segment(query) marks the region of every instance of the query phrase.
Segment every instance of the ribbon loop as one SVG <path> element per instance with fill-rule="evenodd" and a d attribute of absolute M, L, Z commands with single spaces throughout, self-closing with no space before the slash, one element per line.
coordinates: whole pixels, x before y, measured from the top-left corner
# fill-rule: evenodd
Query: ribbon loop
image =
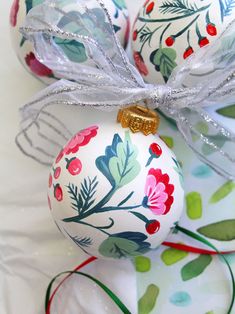
<path fill-rule="evenodd" d="M 172 73 L 167 85 L 156 85 L 146 84 L 135 68 L 129 61 L 125 52 L 121 47 L 115 35 L 108 12 L 104 5 L 102 0 L 67 0 L 65 4 L 64 0 L 48 0 L 30 11 L 26 19 L 25 25 L 21 30 L 24 36 L 33 42 L 37 58 L 63 80 L 52 85 L 35 97 L 33 101 L 23 107 L 21 111 L 23 119 L 21 125 L 22 129 L 15 141 L 24 153 L 45 164 L 50 164 L 53 158 L 58 152 L 58 147 L 63 145 L 68 133 L 65 123 L 64 117 L 57 116 L 57 110 L 48 112 L 54 106 L 67 108 L 71 111 L 71 106 L 84 106 L 102 109 L 115 109 L 138 102 L 146 103 L 151 108 L 158 108 L 165 114 L 175 119 L 179 129 L 188 145 L 196 152 L 201 159 L 222 175 L 230 179 L 235 179 L 235 134 L 213 119 L 206 110 L 206 107 L 219 103 L 230 104 L 233 100 L 235 92 L 235 19 L 229 25 L 219 39 L 212 44 L 201 49 L 189 58 Z M 66 49 L 62 49 L 61 44 L 66 42 L 67 47 L 77 45 L 84 53 L 84 59 L 81 63 L 73 59 Z M 204 132 L 199 126 L 206 123 L 208 131 Z M 50 152 L 46 148 L 47 143 L 51 143 Z M 43 155 L 43 161 L 37 154 Z"/>

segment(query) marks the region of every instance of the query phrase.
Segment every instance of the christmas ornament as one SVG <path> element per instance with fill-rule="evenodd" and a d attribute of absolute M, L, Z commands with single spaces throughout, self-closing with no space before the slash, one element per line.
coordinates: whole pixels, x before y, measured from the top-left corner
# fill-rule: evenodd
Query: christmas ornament
<path fill-rule="evenodd" d="M 13 46 L 18 58 L 23 66 L 32 74 L 47 84 L 50 84 L 58 78 L 51 69 L 40 62 L 35 55 L 33 49 L 33 45 L 19 32 L 19 28 L 23 25 L 26 15 L 32 8 L 44 2 L 44 0 L 14 0 L 12 6 L 10 14 L 10 27 Z M 109 12 L 112 19 L 114 29 L 122 45 L 126 48 L 129 38 L 130 22 L 127 8 L 124 0 L 103 0 Z M 83 45 L 79 42 L 60 39 L 56 39 L 57 43 L 69 59 L 75 62 L 86 64 L 88 63 L 88 58 Z M 65 16 L 61 23 L 67 30 L 76 32 L 85 35 L 84 29 L 80 27 L 74 22 L 68 21 L 67 17 Z M 79 19 L 79 14 L 73 6 L 65 2 L 62 5 L 62 9 L 66 11 L 66 15 L 76 19 Z M 100 22 L 103 23 L 105 16 L 100 8 L 98 3 L 96 3 L 91 9 L 91 14 L 95 12 L 99 15 Z M 86 23 L 93 23 L 93 19 L 91 15 L 83 13 L 83 17 L 86 21 Z M 104 32 L 97 32 L 97 35 L 105 42 Z M 93 24 L 94 29 L 95 31 L 95 26 Z"/>
<path fill-rule="evenodd" d="M 138 106 L 121 110 L 119 114 L 119 120 L 121 124 L 126 123 L 135 133 L 131 132 L 129 128 L 122 128 L 119 124 L 111 122 L 89 127 L 77 133 L 65 146 L 56 159 L 50 173 L 48 194 L 49 204 L 52 214 L 59 229 L 79 247 L 89 254 L 99 257 L 116 258 L 130 257 L 144 254 L 158 247 L 165 239 L 178 220 L 183 209 L 184 192 L 182 186 L 182 173 L 178 162 L 173 153 L 160 138 L 151 134 L 146 136 L 139 132 L 145 125 L 143 132 L 151 133 L 152 127 L 148 120 L 157 115 L 142 107 Z"/>
<path fill-rule="evenodd" d="M 176 66 L 182 64 L 184 60 L 203 47 L 213 42 L 226 28 L 235 16 L 235 9 L 234 2 L 221 0 L 222 1 L 211 1 L 191 0 L 187 1 L 181 0 L 150 0 L 145 2 L 139 12 L 133 27 L 132 36 L 133 57 L 136 65 L 140 73 L 147 82 L 154 83 L 162 83 L 167 82 L 172 72 Z"/>

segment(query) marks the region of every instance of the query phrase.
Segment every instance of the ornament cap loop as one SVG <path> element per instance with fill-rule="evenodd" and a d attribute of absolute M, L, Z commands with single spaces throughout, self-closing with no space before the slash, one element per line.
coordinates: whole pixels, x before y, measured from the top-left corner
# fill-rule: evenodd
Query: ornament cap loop
<path fill-rule="evenodd" d="M 134 133 L 141 132 L 145 135 L 154 134 L 157 132 L 160 122 L 160 118 L 158 114 L 156 112 L 138 104 L 139 105 L 135 105 L 128 107 L 119 110 L 117 118 L 117 122 L 121 123 L 122 127 L 125 128 L 130 128 L 130 130 Z"/>

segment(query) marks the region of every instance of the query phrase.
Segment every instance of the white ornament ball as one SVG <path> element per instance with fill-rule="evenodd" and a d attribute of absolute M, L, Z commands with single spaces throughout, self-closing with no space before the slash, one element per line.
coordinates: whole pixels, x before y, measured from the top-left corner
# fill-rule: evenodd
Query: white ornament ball
<path fill-rule="evenodd" d="M 30 1 L 26 0 L 14 0 L 12 6 L 10 14 L 10 28 L 13 47 L 19 60 L 24 67 L 32 74 L 45 83 L 49 84 L 53 82 L 57 79 L 51 69 L 42 64 L 36 59 L 31 42 L 25 40 L 19 30 L 19 28 L 23 25 L 26 15 L 30 9 L 44 2 L 44 0 L 34 0 Z M 128 11 L 124 0 L 104 0 L 104 3 L 108 10 L 110 15 L 118 38 L 123 46 L 126 47 L 129 39 L 130 25 Z M 69 58 L 71 60 L 75 62 L 83 63 L 87 62 L 87 58 L 84 47 L 81 43 L 80 45 L 74 42 L 68 45 L 68 42 L 60 42 L 60 46 Z M 93 9 L 98 9 L 102 10 L 97 2 L 97 7 Z M 69 10 L 73 11 L 73 7 L 70 4 Z M 101 17 L 105 17 L 101 13 Z"/>
<path fill-rule="evenodd" d="M 132 43 L 133 57 L 137 68 L 145 80 L 150 83 L 162 83 L 167 82 L 174 68 L 199 49 L 213 42 L 226 28 L 230 22 L 234 19 L 235 13 L 234 1 L 196 0 L 147 0 L 144 4 L 139 12 L 133 27 L 132 34 Z"/>
<path fill-rule="evenodd" d="M 104 258 L 117 258 L 138 256 L 157 248 L 166 238 L 182 213 L 184 197 L 184 192 L 182 186 L 182 175 L 180 167 L 173 153 L 159 137 L 151 135 L 145 136 L 139 132 L 134 134 L 128 129 L 124 129 L 118 124 L 107 123 L 90 127 L 79 132 L 67 143 L 56 159 L 50 172 L 49 180 L 48 201 L 52 215 L 60 231 L 80 248 L 88 254 Z"/>

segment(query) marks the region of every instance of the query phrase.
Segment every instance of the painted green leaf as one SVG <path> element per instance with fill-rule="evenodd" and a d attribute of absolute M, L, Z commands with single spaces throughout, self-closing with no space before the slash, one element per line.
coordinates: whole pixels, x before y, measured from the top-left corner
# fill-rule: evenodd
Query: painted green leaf
<path fill-rule="evenodd" d="M 200 256 L 185 265 L 181 270 L 181 276 L 183 281 L 186 281 L 194 278 L 200 275 L 212 261 L 212 257 L 209 255 L 200 255 Z"/>
<path fill-rule="evenodd" d="M 193 220 L 200 219 L 202 216 L 202 199 L 200 193 L 196 192 L 191 192 L 186 195 L 186 211 L 189 218 Z"/>
<path fill-rule="evenodd" d="M 235 119 L 235 104 L 228 106 L 217 110 L 216 112 L 221 115 L 225 117 L 231 118 Z"/>
<path fill-rule="evenodd" d="M 151 262 L 150 258 L 143 256 L 137 256 L 135 259 L 135 268 L 137 272 L 148 272 L 151 268 Z"/>
<path fill-rule="evenodd" d="M 152 284 L 151 284 L 147 287 L 146 291 L 143 296 L 139 299 L 138 304 L 138 314 L 148 314 L 154 309 L 160 290 L 156 285 Z"/>
<path fill-rule="evenodd" d="M 196 230 L 199 232 L 199 233 L 209 238 L 221 241 L 231 241 L 235 239 L 235 219 L 230 219 L 232 220 L 225 220 L 210 224 L 202 227 Z"/>
<path fill-rule="evenodd" d="M 235 183 L 232 181 L 228 181 L 220 187 L 211 197 L 209 202 L 213 204 L 218 202 L 228 196 L 235 188 Z"/>
<path fill-rule="evenodd" d="M 168 266 L 172 265 L 178 262 L 186 257 L 187 257 L 188 253 L 184 251 L 182 251 L 172 248 L 168 248 L 162 252 L 161 257 L 162 261 Z"/>
<path fill-rule="evenodd" d="M 134 256 L 138 256 L 142 254 L 147 253 L 150 249 L 150 243 L 144 241 L 148 238 L 147 237 L 146 235 L 139 232 L 121 232 L 123 233 L 114 234 L 110 236 L 100 244 L 99 250 L 100 254 L 101 254 L 106 257 L 119 258 Z"/>
<path fill-rule="evenodd" d="M 125 132 L 125 140 L 123 141 L 119 135 L 115 133 L 113 140 L 112 145 L 107 147 L 105 152 L 105 156 L 101 156 L 96 159 L 96 165 L 99 170 L 103 173 L 110 182 L 113 187 L 119 188 L 131 182 L 139 173 L 141 168 L 139 163 L 136 158 L 138 154 L 137 148 L 132 144 L 129 131 Z"/>
<path fill-rule="evenodd" d="M 84 45 L 74 40 L 68 40 L 60 38 L 55 38 L 54 40 L 57 45 L 62 49 L 70 61 L 74 62 L 81 63 L 85 62 L 87 59 L 86 51 Z"/>
<path fill-rule="evenodd" d="M 161 135 L 160 137 L 165 143 L 168 147 L 172 149 L 174 146 L 174 141 L 172 137 L 167 136 L 163 136 Z"/>
<path fill-rule="evenodd" d="M 156 71 L 160 72 L 162 75 L 165 82 L 167 82 L 172 72 L 177 65 L 177 63 L 175 62 L 177 55 L 175 50 L 171 48 L 160 48 L 152 52 L 152 54 L 150 56 L 150 60 L 155 66 Z"/>

